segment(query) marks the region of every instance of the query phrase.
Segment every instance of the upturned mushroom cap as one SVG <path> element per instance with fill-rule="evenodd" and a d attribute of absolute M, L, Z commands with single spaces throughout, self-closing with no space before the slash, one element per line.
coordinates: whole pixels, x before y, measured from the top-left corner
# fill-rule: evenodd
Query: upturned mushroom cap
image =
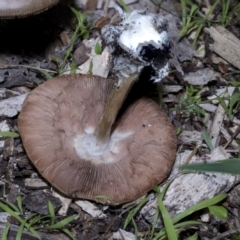
<path fill-rule="evenodd" d="M 48 9 L 59 2 L 59 0 L 0 0 L 0 18 L 10 18 L 23 17 L 36 14 L 46 10 Z"/>
<path fill-rule="evenodd" d="M 90 146 L 91 137 L 103 111 L 104 105 L 110 92 L 114 87 L 113 81 L 99 77 L 84 75 L 67 75 L 50 80 L 44 83 L 31 92 L 24 103 L 18 122 L 19 129 L 27 154 L 40 173 L 45 178 L 55 187 L 66 195 L 76 198 L 83 198 L 114 205 L 134 200 L 149 191 L 154 185 L 159 183 L 168 175 L 174 162 L 176 150 L 176 139 L 173 127 L 167 116 L 162 112 L 157 104 L 149 99 L 143 98 L 132 103 L 116 122 L 113 127 L 108 148 L 98 153 L 92 150 Z"/>

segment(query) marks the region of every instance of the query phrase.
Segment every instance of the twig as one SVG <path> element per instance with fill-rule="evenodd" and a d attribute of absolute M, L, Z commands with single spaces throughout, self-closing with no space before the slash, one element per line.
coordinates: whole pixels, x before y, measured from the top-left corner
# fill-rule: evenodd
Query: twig
<path fill-rule="evenodd" d="M 51 73 L 55 73 L 57 72 L 52 70 L 46 69 L 44 69 L 28 65 L 11 64 L 10 65 L 6 64 L 5 64 L 0 64 L 0 69 L 16 68 L 22 68 L 20 67 L 25 68 L 41 71 L 45 71 Z"/>
<path fill-rule="evenodd" d="M 217 240 L 226 239 L 226 237 L 229 237 L 233 235 L 233 234 L 240 233 L 240 231 L 236 229 L 231 229 L 233 230 L 230 230 L 218 235 L 217 237 L 210 239 L 213 240 Z"/>
<path fill-rule="evenodd" d="M 187 158 L 185 162 L 185 164 L 187 164 L 191 161 L 192 157 L 196 154 L 198 149 L 198 145 L 195 146 L 195 147 Z"/>
<path fill-rule="evenodd" d="M 240 132 L 240 126 L 238 126 L 237 130 L 235 132 L 224 146 L 223 148 L 226 149 L 228 146 Z"/>
<path fill-rule="evenodd" d="M 105 18 L 107 15 L 110 2 L 110 0 L 105 0 L 104 9 L 103 8 L 104 14 Z"/>

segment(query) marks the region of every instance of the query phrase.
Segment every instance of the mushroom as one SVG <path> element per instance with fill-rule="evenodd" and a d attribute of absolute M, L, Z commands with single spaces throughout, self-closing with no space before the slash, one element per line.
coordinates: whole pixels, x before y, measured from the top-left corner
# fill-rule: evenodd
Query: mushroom
<path fill-rule="evenodd" d="M 0 3 L 0 18 L 16 18 L 23 17 L 36 14 L 45 11 L 59 2 L 59 0 L 1 0 Z"/>
<path fill-rule="evenodd" d="M 121 81 L 121 85 L 116 85 L 114 81 L 97 76 L 76 74 L 61 76 L 47 81 L 32 91 L 24 102 L 18 121 L 19 129 L 25 149 L 29 157 L 42 176 L 61 192 L 74 198 L 82 198 L 92 200 L 106 204 L 116 205 L 134 200 L 148 192 L 156 184 L 160 183 L 169 173 L 173 165 L 176 151 L 176 139 L 174 130 L 170 121 L 156 103 L 149 99 L 145 98 L 138 99 L 132 103 L 117 117 L 120 108 L 131 86 L 140 74 L 131 74 Z"/>

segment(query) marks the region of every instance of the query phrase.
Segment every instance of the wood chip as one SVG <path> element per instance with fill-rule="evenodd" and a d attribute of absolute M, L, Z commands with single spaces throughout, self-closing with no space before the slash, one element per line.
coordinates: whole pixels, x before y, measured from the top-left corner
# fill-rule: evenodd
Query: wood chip
<path fill-rule="evenodd" d="M 18 92 L 12 91 L 5 88 L 0 88 L 0 99 L 3 99 L 11 97 L 18 96 L 20 95 Z"/>
<path fill-rule="evenodd" d="M 200 69 L 194 72 L 190 72 L 186 74 L 183 76 L 184 80 L 188 82 L 189 84 L 194 85 L 205 85 L 209 82 L 213 80 L 216 80 L 217 77 L 220 77 L 220 75 L 213 70 L 209 68 L 202 68 L 204 69 Z"/>
<path fill-rule="evenodd" d="M 45 188 L 50 186 L 45 182 L 39 178 L 27 178 L 23 181 L 25 182 L 25 187 L 27 188 L 36 189 L 40 189 Z"/>
<path fill-rule="evenodd" d="M 81 206 L 82 210 L 86 212 L 93 217 L 104 218 L 107 216 L 94 204 L 88 201 L 82 200 L 78 200 L 74 202 L 76 203 L 74 204 L 77 204 L 80 208 Z"/>
<path fill-rule="evenodd" d="M 176 93 L 183 89 L 183 86 L 177 85 L 163 85 L 163 92 L 164 94 L 171 93 Z"/>
<path fill-rule="evenodd" d="M 190 131 L 184 130 L 184 132 L 183 130 L 179 136 L 178 135 L 178 140 L 181 141 L 181 142 L 187 144 L 185 143 L 191 144 L 193 142 L 197 144 L 197 145 L 201 145 L 202 143 L 203 138 L 202 137 L 201 132 L 195 131 Z"/>
<path fill-rule="evenodd" d="M 126 230 L 120 229 L 117 232 L 113 233 L 113 235 L 109 238 L 107 239 L 110 240 L 133 240 L 137 239 L 142 240 L 142 238 L 136 238 L 136 237 L 133 233 L 125 231 Z"/>
<path fill-rule="evenodd" d="M 172 217 L 203 200 L 208 199 L 220 193 L 228 191 L 239 179 L 238 176 L 220 173 L 191 173 L 187 174 L 179 175 L 179 171 L 178 167 L 186 162 L 191 151 L 187 150 L 183 153 L 178 154 L 174 168 L 173 173 L 175 177 L 168 190 L 166 193 L 164 203 L 167 207 Z M 231 156 L 221 147 L 217 147 L 210 153 L 212 154 L 204 155 L 201 157 L 195 155 L 191 158 L 190 163 L 195 163 L 214 162 L 223 159 L 227 159 Z M 141 209 L 141 214 L 150 222 L 152 222 L 156 211 L 156 198 L 150 196 L 150 200 L 142 210 Z M 160 222 L 157 224 L 161 224 Z"/>
<path fill-rule="evenodd" d="M 7 131 L 5 132 L 10 131 L 10 127 L 8 123 L 7 124 L 7 120 L 4 120 L 0 122 L 0 131 L 2 132 L 3 131 Z"/>
<path fill-rule="evenodd" d="M 12 117 L 16 116 L 21 109 L 23 103 L 28 94 L 22 94 L 22 95 L 6 99 L 0 101 L 0 116 L 11 117 Z"/>
<path fill-rule="evenodd" d="M 220 26 L 216 26 L 216 27 L 211 26 L 210 28 L 206 28 L 204 29 L 211 37 L 214 41 L 214 43 L 210 44 L 209 48 L 220 56 L 227 61 L 237 68 L 240 69 L 240 47 L 239 49 L 240 44 L 240 40 L 226 29 Z"/>
<path fill-rule="evenodd" d="M 218 104 L 219 102 L 216 98 L 216 96 L 223 97 L 228 97 L 232 95 L 234 90 L 235 90 L 235 87 L 229 86 L 230 87 L 226 87 L 217 89 L 214 95 L 208 97 L 209 100 L 213 100 L 211 101 L 215 104 Z"/>
<path fill-rule="evenodd" d="M 91 72 L 91 74 L 107 78 L 108 75 L 111 67 L 112 66 L 111 61 L 112 58 L 110 50 L 108 47 L 105 47 L 103 51 L 100 55 L 95 53 L 95 47 L 97 43 L 101 44 L 102 46 L 101 40 L 98 38 L 94 39 L 86 40 L 84 42 L 87 48 L 91 49 L 91 53 L 89 55 L 89 59 L 84 63 L 80 66 L 78 68 L 75 73 L 80 73 L 85 74 L 89 73 L 90 68 Z M 69 74 L 71 72 L 70 67 L 65 73 L 65 74 Z M 91 64 L 92 66 L 92 70 L 91 68 Z"/>
<path fill-rule="evenodd" d="M 218 146 L 218 143 L 221 126 L 224 118 L 225 112 L 224 108 L 219 104 L 215 115 L 213 121 L 210 131 L 209 135 L 211 139 L 213 146 Z"/>
<path fill-rule="evenodd" d="M 67 214 L 68 209 L 72 201 L 72 198 L 68 198 L 57 192 L 53 190 L 52 189 L 53 196 L 59 198 L 61 202 L 62 206 L 58 212 L 58 214 L 62 216 L 66 216 Z"/>
<path fill-rule="evenodd" d="M 217 107 L 217 106 L 214 105 L 209 103 L 205 103 L 203 104 L 199 104 L 200 107 L 209 112 L 213 112 L 212 113 L 216 111 Z"/>
<path fill-rule="evenodd" d="M 10 218 L 10 214 L 6 212 L 0 212 L 0 223 L 7 223 L 8 222 L 8 218 Z"/>

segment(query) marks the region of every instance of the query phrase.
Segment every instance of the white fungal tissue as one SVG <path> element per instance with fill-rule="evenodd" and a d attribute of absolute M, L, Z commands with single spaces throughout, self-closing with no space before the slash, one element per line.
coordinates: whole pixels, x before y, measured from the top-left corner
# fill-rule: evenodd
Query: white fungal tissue
<path fill-rule="evenodd" d="M 155 71 L 155 75 L 151 78 L 156 82 L 158 82 L 168 74 L 168 65 L 170 42 L 166 28 L 166 24 L 164 20 L 158 16 L 154 14 L 146 14 L 145 10 L 138 11 L 136 10 L 129 14 L 125 13 L 120 8 L 116 8 L 122 18 L 121 22 L 117 25 L 107 25 L 102 28 L 102 35 L 107 45 L 111 47 L 113 51 L 120 48 L 124 50 L 125 55 L 128 54 L 132 59 L 139 60 L 142 65 L 147 66 L 151 66 Z M 120 68 L 117 65 L 116 68 Z"/>

